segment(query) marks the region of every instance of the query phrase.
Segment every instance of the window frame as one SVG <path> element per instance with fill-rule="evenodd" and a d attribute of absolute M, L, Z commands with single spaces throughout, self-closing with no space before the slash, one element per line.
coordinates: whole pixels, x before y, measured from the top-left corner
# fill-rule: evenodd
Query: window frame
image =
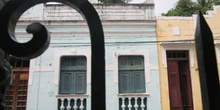
<path fill-rule="evenodd" d="M 181 51 L 184 50 L 188 50 L 189 52 L 189 56 L 190 60 L 189 58 L 190 67 L 191 67 L 193 68 L 195 63 L 194 58 L 193 48 L 194 42 L 190 42 L 186 41 L 188 42 L 182 42 L 172 43 L 166 42 L 160 43 L 160 44 L 162 48 L 162 58 L 164 67 L 167 68 L 167 58 L 166 51 L 171 50 L 169 51 L 173 50 L 177 50 Z"/>
<path fill-rule="evenodd" d="M 54 59 L 51 67 L 41 67 L 42 70 L 47 71 L 54 71 L 54 83 L 57 87 L 57 94 L 56 96 L 58 100 L 57 101 L 59 107 L 60 99 L 74 98 L 77 99 L 86 99 L 86 106 L 83 106 L 87 109 L 90 103 L 91 98 L 89 97 L 91 94 L 90 88 L 92 87 L 90 86 L 91 80 L 91 50 L 80 50 L 73 48 L 69 49 L 65 49 L 55 50 L 54 52 L 54 56 L 51 56 L 52 59 Z M 86 84 L 86 94 L 59 94 L 60 78 L 60 61 L 62 56 L 85 56 L 86 58 L 87 65 L 86 66 Z M 35 60 L 33 60 L 32 64 L 35 64 Z"/>
<path fill-rule="evenodd" d="M 86 94 L 87 92 L 86 86 L 87 84 L 87 60 L 86 56 L 82 56 L 84 55 L 80 56 L 62 56 L 60 59 L 60 71 L 59 76 L 60 74 L 59 81 L 59 94 Z M 77 78 L 78 76 L 82 77 L 82 86 L 84 87 L 80 88 L 84 90 L 78 91 L 77 90 L 77 86 L 78 88 L 77 82 Z M 68 86 L 70 87 L 69 90 L 65 91 L 64 87 L 66 86 L 63 86 L 66 80 L 62 80 L 60 79 L 64 79 L 65 75 L 66 76 L 70 78 L 68 82 L 69 84 Z M 77 67 L 77 58 L 79 61 L 82 57 L 84 61 L 84 65 L 78 65 Z M 69 60 L 70 65 L 68 66 L 63 66 L 64 64 L 64 60 L 67 60 L 65 59 Z M 71 64 L 73 59 L 75 59 L 76 66 Z"/>
<path fill-rule="evenodd" d="M 158 64 L 157 62 L 151 63 L 151 60 L 153 56 L 154 56 L 154 52 L 150 52 L 150 50 L 114 50 L 113 53 L 113 64 L 112 69 L 107 66 L 106 69 L 108 70 L 112 70 L 114 73 L 114 77 L 113 82 L 118 85 L 118 57 L 121 55 L 139 55 L 144 57 L 144 65 L 145 73 L 144 71 L 145 77 L 145 87 L 146 85 L 145 90 L 147 92 L 143 94 L 145 95 L 149 95 L 148 90 L 148 83 L 152 82 L 151 81 L 150 74 L 152 69 L 153 70 L 158 70 Z M 121 94 L 119 94 L 119 90 L 117 90 L 119 96 L 123 95 Z M 150 57 L 150 53 L 151 55 L 152 57 Z"/>
<path fill-rule="evenodd" d="M 118 57 L 118 75 L 119 84 L 118 88 L 119 90 L 119 94 L 134 93 L 146 93 L 146 88 L 145 77 L 144 58 L 143 56 L 139 55 L 122 55 Z M 134 81 L 136 81 L 136 77 L 134 76 L 139 76 L 141 78 L 139 83 L 141 83 L 140 90 L 135 90 L 137 82 Z M 135 65 L 135 59 L 139 59 L 141 60 L 141 64 L 139 65 Z M 121 65 L 120 61 L 123 59 L 123 60 L 127 60 L 126 63 L 127 61 L 126 65 Z M 122 78 L 126 78 L 126 77 L 128 78 L 124 80 L 127 81 L 128 81 L 126 85 L 122 85 L 124 84 Z M 127 86 L 127 90 L 123 90 L 123 86 Z M 128 64 L 131 63 L 130 65 Z"/>

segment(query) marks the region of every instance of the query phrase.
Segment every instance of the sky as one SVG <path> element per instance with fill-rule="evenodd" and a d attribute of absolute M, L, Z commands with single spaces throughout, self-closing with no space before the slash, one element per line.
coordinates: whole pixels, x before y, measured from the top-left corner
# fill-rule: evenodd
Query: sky
<path fill-rule="evenodd" d="M 174 7 L 174 5 L 179 1 L 177 0 L 154 0 L 155 6 L 155 15 L 158 16 L 159 16 L 163 13 L 165 13 L 169 10 Z"/>
<path fill-rule="evenodd" d="M 158 16 L 159 16 L 163 13 L 165 13 L 169 10 L 175 6 L 175 4 L 180 0 L 154 0 L 155 6 L 155 15 Z M 132 3 L 142 3 L 147 0 L 133 0 Z M 193 0 L 191 1 L 195 1 L 197 0 Z"/>

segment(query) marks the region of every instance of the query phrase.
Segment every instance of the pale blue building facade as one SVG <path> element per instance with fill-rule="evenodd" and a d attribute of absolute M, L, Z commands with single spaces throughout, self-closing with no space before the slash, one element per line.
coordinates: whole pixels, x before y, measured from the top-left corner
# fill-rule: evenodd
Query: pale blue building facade
<path fill-rule="evenodd" d="M 22 42 L 29 40 L 31 35 L 26 34 L 24 30 L 26 25 L 36 21 L 45 25 L 49 31 L 51 36 L 51 42 L 49 48 L 40 56 L 30 61 L 28 86 L 27 105 L 27 110 L 91 110 L 91 47 L 88 27 L 86 23 L 78 12 L 62 4 L 55 4 L 42 4 L 25 12 L 17 25 L 16 32 L 17 39 Z M 93 4 L 100 16 L 104 30 L 105 40 L 106 76 L 106 110 L 136 110 L 161 110 L 159 79 L 158 62 L 155 27 L 154 4 L 152 3 L 146 3 L 144 4 Z"/>

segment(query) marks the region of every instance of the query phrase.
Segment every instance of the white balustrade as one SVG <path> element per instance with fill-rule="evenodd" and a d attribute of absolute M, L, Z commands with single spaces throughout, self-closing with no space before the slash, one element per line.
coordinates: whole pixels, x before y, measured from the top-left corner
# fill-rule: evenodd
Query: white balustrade
<path fill-rule="evenodd" d="M 71 108 L 70 103 L 71 99 L 67 99 L 68 101 L 68 103 L 67 110 L 70 110 Z"/>
<path fill-rule="evenodd" d="M 131 110 L 132 107 L 131 102 L 131 97 L 129 97 L 128 100 L 128 106 L 129 110 Z"/>
<path fill-rule="evenodd" d="M 138 98 L 138 97 L 133 98 L 135 99 L 135 105 L 134 106 L 135 110 L 138 110 L 138 106 L 139 107 L 137 103 L 138 101 L 137 102 Z"/>
<path fill-rule="evenodd" d="M 120 98 L 122 99 L 122 105 L 121 106 L 122 110 L 125 110 L 125 106 L 126 108 L 125 103 L 125 98 L 124 97 Z"/>
<path fill-rule="evenodd" d="M 144 110 L 145 110 L 146 106 L 145 103 L 147 103 L 143 101 L 146 101 L 144 100 L 148 98 L 146 97 L 150 95 L 148 94 L 120 94 L 118 95 L 121 100 L 119 101 L 121 101 L 121 105 L 118 106 L 120 106 L 122 110 L 125 110 L 127 108 L 129 110 L 134 110 L 132 109 L 136 110 L 141 110 L 139 109 Z"/>
<path fill-rule="evenodd" d="M 83 103 L 83 99 L 79 99 L 81 100 L 80 110 L 83 110 L 84 108 Z"/>
<path fill-rule="evenodd" d="M 144 102 L 144 98 L 142 96 L 141 101 L 141 107 L 142 109 L 140 110 L 144 110 L 145 107 Z"/>
<path fill-rule="evenodd" d="M 86 99 L 88 96 L 89 95 L 57 95 L 58 100 L 59 100 L 61 101 L 60 110 L 65 110 L 63 109 L 68 110 L 72 110 L 70 109 L 77 110 L 79 108 L 81 110 L 86 110 L 85 106 L 84 108 L 84 103 Z M 76 104 L 79 103 L 78 105 Z M 65 104 L 66 103 L 68 104 Z"/>
<path fill-rule="evenodd" d="M 77 110 L 78 106 L 77 108 L 77 99 L 74 103 L 74 107 L 73 105 L 74 110 Z"/>
<path fill-rule="evenodd" d="M 65 109 L 64 104 L 64 100 L 65 99 L 61 98 L 61 104 L 60 109 L 63 110 Z"/>

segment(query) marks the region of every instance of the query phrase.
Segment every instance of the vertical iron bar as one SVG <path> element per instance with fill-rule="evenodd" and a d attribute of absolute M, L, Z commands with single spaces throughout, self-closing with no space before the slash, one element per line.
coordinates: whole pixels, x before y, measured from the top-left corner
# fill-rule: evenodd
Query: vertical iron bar
<path fill-rule="evenodd" d="M 197 58 L 199 73 L 201 90 L 202 98 L 203 110 L 219 110 L 220 108 L 220 92 L 219 79 L 217 66 L 215 50 L 214 46 L 212 33 L 201 12 L 198 13 L 196 32 L 195 35 L 195 41 Z"/>
<path fill-rule="evenodd" d="M 92 103 L 91 101 L 92 107 L 92 109 L 90 110 L 106 110 L 106 99 L 105 92 L 106 94 L 105 87 L 105 54 L 104 39 L 102 31 L 102 25 L 95 27 L 89 29 L 94 30 L 89 32 L 96 32 L 92 35 L 97 35 L 95 36 L 91 36 L 92 48 L 92 67 L 91 84 L 91 89 L 92 89 L 91 93 Z M 97 23 L 97 25 L 100 24 L 102 23 Z M 89 19 L 88 21 L 90 21 Z M 95 22 L 94 20 L 93 22 Z M 98 27 L 100 28 L 97 28 Z"/>
<path fill-rule="evenodd" d="M 81 9 L 81 10 L 86 18 L 89 28 L 91 37 L 91 41 L 92 57 L 92 65 L 91 84 L 91 110 L 106 110 L 106 99 L 105 92 L 106 94 L 105 86 L 106 88 L 105 75 L 105 50 L 104 35 L 102 26 L 101 21 L 99 18 L 99 16 L 95 10 L 92 6 L 91 4 L 84 4 L 84 8 Z M 91 14 L 93 13 L 91 12 L 96 12 L 96 13 Z M 89 10 L 87 9 L 90 8 Z M 80 3 L 80 0 L 79 1 Z"/>

